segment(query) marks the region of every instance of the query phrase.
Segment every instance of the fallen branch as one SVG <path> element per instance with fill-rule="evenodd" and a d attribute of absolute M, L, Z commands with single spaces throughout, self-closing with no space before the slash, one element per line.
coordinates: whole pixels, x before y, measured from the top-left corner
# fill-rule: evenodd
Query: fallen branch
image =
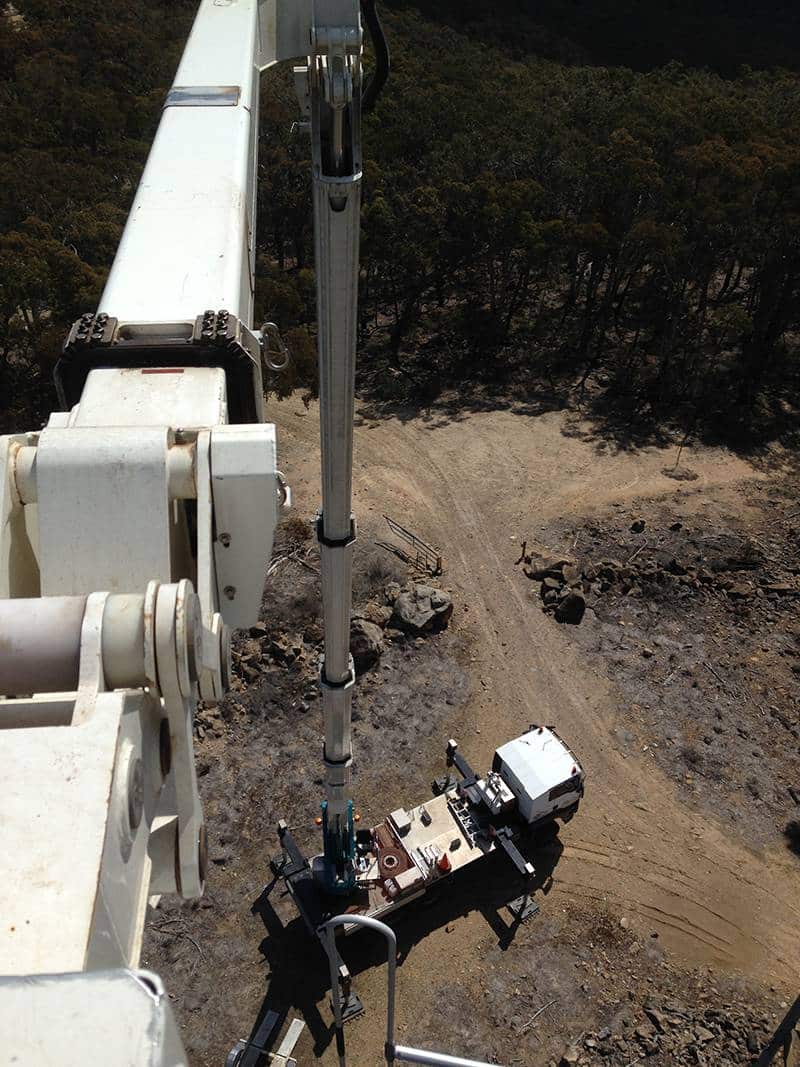
<path fill-rule="evenodd" d="M 184 930 L 166 930 L 151 924 L 151 928 L 157 932 L 162 933 L 166 936 L 175 938 L 180 937 L 185 939 L 191 943 L 196 950 L 201 959 L 203 954 L 201 947 L 195 939 Z"/>
<path fill-rule="evenodd" d="M 269 565 L 267 572 L 267 577 L 271 576 L 272 574 L 276 572 L 280 565 L 290 558 L 287 554 L 276 558 Z"/>
<path fill-rule="evenodd" d="M 706 661 L 702 664 L 709 670 L 720 683 L 723 687 L 727 689 L 729 688 L 727 682 L 723 678 L 716 670 L 713 666 Z"/>
<path fill-rule="evenodd" d="M 320 573 L 319 569 L 310 564 L 297 554 L 292 554 L 289 558 L 298 563 L 313 574 L 319 577 Z"/>
<path fill-rule="evenodd" d="M 627 563 L 629 563 L 646 547 L 648 543 L 646 538 L 642 543 L 628 558 Z"/>
<path fill-rule="evenodd" d="M 556 1003 L 557 998 L 555 998 L 545 1004 L 539 1009 L 536 1012 L 521 1029 L 521 1033 L 525 1033 L 546 1009 Z"/>

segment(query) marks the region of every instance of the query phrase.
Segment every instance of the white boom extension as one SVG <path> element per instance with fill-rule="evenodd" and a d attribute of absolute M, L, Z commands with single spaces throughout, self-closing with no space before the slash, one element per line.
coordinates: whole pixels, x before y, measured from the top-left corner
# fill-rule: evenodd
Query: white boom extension
<path fill-rule="evenodd" d="M 322 509 L 316 524 L 321 561 L 325 633 L 325 650 L 321 679 L 325 731 L 324 754 L 326 797 L 323 807 L 324 861 L 321 873 L 331 891 L 347 893 L 355 887 L 355 835 L 350 787 L 352 755 L 351 706 L 355 674 L 349 651 L 352 560 L 356 529 L 351 509 L 361 167 L 360 115 L 362 35 L 358 0 L 337 0 L 334 11 L 326 10 L 324 20 L 316 9 L 312 32 L 312 57 L 304 78 L 302 69 L 295 71 L 302 104 L 304 95 L 310 104 L 314 201 L 315 247 L 317 282 L 322 481 Z"/>

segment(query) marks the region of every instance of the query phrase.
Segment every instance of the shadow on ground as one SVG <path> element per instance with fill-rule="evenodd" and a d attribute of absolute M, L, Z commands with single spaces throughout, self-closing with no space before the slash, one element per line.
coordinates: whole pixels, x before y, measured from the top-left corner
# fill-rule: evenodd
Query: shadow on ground
<path fill-rule="evenodd" d="M 644 398 L 608 383 L 583 387 L 572 377 L 556 377 L 533 380 L 464 381 L 456 386 L 435 380 L 394 385 L 369 381 L 360 391 L 356 417 L 362 424 L 394 417 L 404 423 L 412 421 L 433 430 L 481 413 L 505 411 L 515 415 L 534 417 L 565 410 L 568 414 L 563 431 L 566 436 L 582 438 L 602 451 L 609 447 L 630 453 L 648 447 L 679 449 L 693 443 L 725 447 L 761 468 L 775 462 L 775 443 L 790 451 L 800 448 L 800 412 L 777 396 L 742 406 L 692 400 L 684 403 L 653 406 Z"/>

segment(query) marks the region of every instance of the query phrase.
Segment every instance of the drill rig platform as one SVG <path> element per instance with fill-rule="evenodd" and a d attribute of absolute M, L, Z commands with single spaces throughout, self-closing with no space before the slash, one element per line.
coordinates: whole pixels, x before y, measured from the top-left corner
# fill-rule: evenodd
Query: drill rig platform
<path fill-rule="evenodd" d="M 535 842 L 556 829 L 557 821 L 569 822 L 577 811 L 584 791 L 584 772 L 574 754 L 551 727 L 532 725 L 524 735 L 500 747 L 495 754 L 492 770 L 482 777 L 475 773 L 452 739 L 447 744 L 447 763 L 457 771 L 434 781 L 434 798 L 410 809 L 397 809 L 373 828 L 356 831 L 356 889 L 344 899 L 328 891 L 319 869 L 324 857 L 306 859 L 284 822 L 278 827 L 283 853 L 272 862 L 273 872 L 283 878 L 310 932 L 317 934 L 336 912 L 383 920 L 444 880 L 499 849 L 505 853 L 526 887 L 537 873 L 516 845 L 521 841 Z"/>

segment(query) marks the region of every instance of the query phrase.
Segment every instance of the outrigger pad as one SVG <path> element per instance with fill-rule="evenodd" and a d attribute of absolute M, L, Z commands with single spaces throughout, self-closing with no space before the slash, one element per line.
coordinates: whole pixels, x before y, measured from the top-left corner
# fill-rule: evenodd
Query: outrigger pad
<path fill-rule="evenodd" d="M 459 780 L 455 775 L 449 774 L 434 779 L 431 785 L 434 796 L 439 796 L 451 790 L 457 785 Z"/>
<path fill-rule="evenodd" d="M 508 903 L 507 907 L 514 918 L 520 922 L 524 922 L 538 914 L 540 910 L 540 905 L 526 893 Z"/>
<path fill-rule="evenodd" d="M 363 1004 L 357 994 L 351 990 L 347 998 L 342 1000 L 342 1022 L 345 1023 L 362 1015 L 365 1010 Z M 331 999 L 330 1003 L 331 1011 L 334 1012 L 333 1002 Z"/>

